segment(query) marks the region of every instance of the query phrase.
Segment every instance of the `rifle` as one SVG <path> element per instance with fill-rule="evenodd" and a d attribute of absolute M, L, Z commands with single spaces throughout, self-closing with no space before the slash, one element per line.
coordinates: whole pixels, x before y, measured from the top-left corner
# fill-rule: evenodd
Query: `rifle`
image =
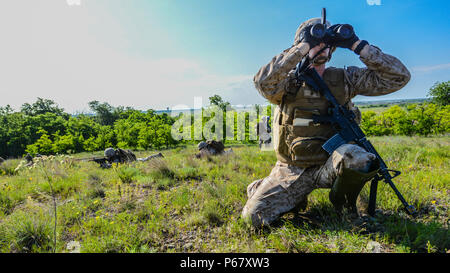
<path fill-rule="evenodd" d="M 330 155 L 340 146 L 353 141 L 367 151 L 375 155 L 379 161 L 380 165 L 380 169 L 371 181 L 369 201 L 368 211 L 369 215 L 374 216 L 376 204 L 377 187 L 379 181 L 383 181 L 388 184 L 394 191 L 397 196 L 404 206 L 408 214 L 416 217 L 417 211 L 413 205 L 409 205 L 391 180 L 401 174 L 401 172 L 389 169 L 383 160 L 358 125 L 355 120 L 355 115 L 353 112 L 339 104 L 322 78 L 318 74 L 315 69 L 311 68 L 310 61 L 307 56 L 297 67 L 296 74 L 298 81 L 304 82 L 316 91 L 320 92 L 331 104 L 329 111 L 329 116 L 324 117 L 316 115 L 312 118 L 314 123 L 331 123 L 337 133 L 323 144 L 322 148 L 327 151 Z M 321 52 L 320 50 L 314 57 L 318 56 Z"/>
<path fill-rule="evenodd" d="M 100 158 L 93 158 L 88 161 L 92 161 L 97 163 L 101 165 L 109 162 L 107 158 L 103 157 L 98 157 Z"/>
<path fill-rule="evenodd" d="M 79 159 L 77 160 L 82 161 L 95 162 L 101 165 L 107 163 L 109 163 L 109 160 L 105 157 L 94 157 L 92 158 L 85 158 Z"/>

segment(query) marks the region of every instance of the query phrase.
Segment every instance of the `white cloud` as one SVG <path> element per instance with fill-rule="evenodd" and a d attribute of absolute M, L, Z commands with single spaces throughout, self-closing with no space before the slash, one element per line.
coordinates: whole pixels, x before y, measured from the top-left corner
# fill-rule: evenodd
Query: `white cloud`
<path fill-rule="evenodd" d="M 413 67 L 411 70 L 414 72 L 429 72 L 441 70 L 448 69 L 450 68 L 450 63 L 447 63 L 443 64 L 434 65 L 426 66 L 421 66 Z"/>

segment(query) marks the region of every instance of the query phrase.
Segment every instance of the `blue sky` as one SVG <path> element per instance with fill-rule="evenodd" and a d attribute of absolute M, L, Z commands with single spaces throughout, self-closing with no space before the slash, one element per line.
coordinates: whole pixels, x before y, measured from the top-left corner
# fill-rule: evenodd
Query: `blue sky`
<path fill-rule="evenodd" d="M 435 81 L 449 81 L 450 63 L 450 20 L 447 14 L 450 7 L 450 1 L 424 1 L 374 0 L 375 5 L 369 5 L 370 0 L 306 1 L 229 0 L 225 1 L 207 0 L 54 0 L 43 1 L 20 0 L 1 2 L 0 7 L 0 28 L 6 42 L 0 45 L 0 72 L 6 77 L 0 83 L 0 92 L 7 94 L 0 105 L 10 104 L 15 108 L 38 97 L 52 98 L 69 112 L 86 111 L 88 100 L 107 101 L 114 105 L 126 105 L 145 110 L 149 108 L 160 109 L 182 104 L 192 107 L 195 97 L 202 97 L 205 105 L 210 95 L 219 94 L 233 104 L 252 104 L 266 102 L 254 88 L 251 79 L 261 66 L 292 44 L 296 28 L 303 21 L 313 17 L 319 17 L 322 6 L 327 8 L 327 19 L 332 23 L 348 23 L 353 25 L 358 36 L 381 48 L 384 52 L 396 56 L 408 67 L 412 74 L 411 82 L 400 91 L 381 97 L 358 97 L 354 100 L 423 98 Z M 338 49 L 329 65 L 340 67 L 352 65 L 363 66 L 357 56 L 348 50 Z"/>

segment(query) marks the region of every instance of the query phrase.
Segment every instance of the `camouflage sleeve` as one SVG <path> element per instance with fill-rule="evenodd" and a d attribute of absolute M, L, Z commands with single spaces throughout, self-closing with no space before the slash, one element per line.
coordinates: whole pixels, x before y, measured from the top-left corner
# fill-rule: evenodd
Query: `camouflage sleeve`
<path fill-rule="evenodd" d="M 369 45 L 361 51 L 360 60 L 368 67 L 362 68 L 352 66 L 345 69 L 346 78 L 350 91 L 350 99 L 357 95 L 372 96 L 386 95 L 398 90 L 405 86 L 409 81 L 411 76 L 407 68 L 396 58 L 390 55 L 384 53 L 377 47 Z"/>
<path fill-rule="evenodd" d="M 294 68 L 309 51 L 309 45 L 305 43 L 301 43 L 285 50 L 280 54 L 276 56 L 266 65 L 262 67 L 254 77 L 254 83 L 256 88 L 262 96 L 269 100 L 271 103 L 280 104 L 286 86 L 288 82 L 294 79 Z"/>

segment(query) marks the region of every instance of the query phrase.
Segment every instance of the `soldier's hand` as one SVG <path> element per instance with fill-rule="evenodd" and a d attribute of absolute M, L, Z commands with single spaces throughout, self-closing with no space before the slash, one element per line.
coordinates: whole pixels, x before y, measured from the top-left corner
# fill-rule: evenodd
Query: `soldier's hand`
<path fill-rule="evenodd" d="M 339 35 L 333 35 L 332 37 L 328 36 L 328 39 L 325 41 L 331 46 L 352 49 L 352 47 L 359 39 L 355 33 L 353 31 L 353 35 L 348 38 L 342 38 L 341 39 Z M 334 24 L 336 25 L 332 25 L 329 29 L 331 29 L 333 33 L 336 33 L 338 29 L 343 25 L 341 24 Z"/>
<path fill-rule="evenodd" d="M 312 26 L 307 26 L 301 31 L 300 36 L 300 41 L 303 42 L 308 43 L 310 47 L 310 49 L 313 48 L 318 45 L 322 42 L 322 39 L 318 39 L 312 36 L 311 34 L 311 30 Z"/>

